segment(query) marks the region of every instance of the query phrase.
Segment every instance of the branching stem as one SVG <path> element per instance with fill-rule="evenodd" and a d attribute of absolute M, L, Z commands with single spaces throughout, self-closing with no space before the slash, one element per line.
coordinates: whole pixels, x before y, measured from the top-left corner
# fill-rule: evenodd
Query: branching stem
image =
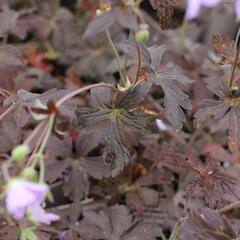
<path fill-rule="evenodd" d="M 76 96 L 85 91 L 87 91 L 93 88 L 98 87 L 108 87 L 113 89 L 114 91 L 115 89 L 116 88 L 112 85 L 105 83 L 96 83 L 98 84 L 94 84 L 86 86 L 82 88 L 80 88 L 70 93 L 64 97 L 56 103 L 56 108 L 59 108 L 63 103 L 72 98 Z"/>

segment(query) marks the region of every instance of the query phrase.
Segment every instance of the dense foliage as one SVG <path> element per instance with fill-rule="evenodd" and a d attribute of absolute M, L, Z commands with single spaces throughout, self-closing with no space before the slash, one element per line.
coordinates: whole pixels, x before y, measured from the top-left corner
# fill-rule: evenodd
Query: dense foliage
<path fill-rule="evenodd" d="M 210 18 L 201 15 L 202 11 L 206 13 L 218 12 L 240 16 L 240 1 L 208 0 L 61 0 L 1 0 L 0 5 L 0 149 L 0 188 L 1 194 L 0 239 L 13 240 L 165 240 L 235 240 L 240 239 L 240 183 L 239 178 L 240 148 L 240 64 L 239 29 L 235 40 L 223 33 L 213 32 L 210 47 L 193 39 L 191 29 L 201 29 L 201 20 Z"/>

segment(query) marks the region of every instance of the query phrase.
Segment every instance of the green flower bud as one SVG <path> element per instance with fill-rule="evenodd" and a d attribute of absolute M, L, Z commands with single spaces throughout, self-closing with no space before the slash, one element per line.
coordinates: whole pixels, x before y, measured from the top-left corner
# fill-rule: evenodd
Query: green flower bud
<path fill-rule="evenodd" d="M 149 37 L 150 37 L 150 33 L 148 27 L 148 25 L 146 24 L 140 24 L 139 26 L 140 30 L 136 32 L 136 40 L 139 42 L 144 42 L 148 41 Z"/>
<path fill-rule="evenodd" d="M 27 180 L 33 181 L 37 181 L 37 174 L 34 168 L 32 167 L 28 167 L 24 169 L 21 174 L 23 178 L 25 178 Z"/>
<path fill-rule="evenodd" d="M 12 159 L 17 161 L 21 161 L 25 159 L 30 152 L 30 149 L 28 145 L 19 145 L 13 149 L 11 155 Z"/>

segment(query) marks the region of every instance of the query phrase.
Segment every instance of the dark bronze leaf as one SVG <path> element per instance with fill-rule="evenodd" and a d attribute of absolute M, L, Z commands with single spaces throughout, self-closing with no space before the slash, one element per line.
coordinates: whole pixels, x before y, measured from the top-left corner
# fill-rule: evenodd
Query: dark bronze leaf
<path fill-rule="evenodd" d="M 95 108 L 90 109 L 88 108 L 81 108 L 77 110 L 78 120 L 78 124 L 87 127 L 94 127 L 94 129 L 102 134 L 102 142 L 105 148 L 106 162 L 106 166 L 110 166 L 111 175 L 115 176 L 129 163 L 130 159 L 128 144 L 125 138 L 127 128 L 138 132 L 145 133 L 147 132 L 146 126 L 149 121 L 154 118 L 153 116 L 142 112 L 135 111 L 135 108 L 142 102 L 149 91 L 152 84 L 148 82 L 141 82 L 128 88 L 127 90 L 123 91 L 115 90 L 104 87 L 95 88 L 91 90 L 91 93 L 96 105 Z"/>
<path fill-rule="evenodd" d="M 173 9 L 176 3 L 175 0 L 149 0 L 151 4 L 154 9 L 157 9 L 157 14 L 159 18 L 161 28 L 164 30 L 167 28 L 171 20 L 173 13 Z"/>
<path fill-rule="evenodd" d="M 129 211 L 125 206 L 121 205 L 116 205 L 106 210 L 101 212 L 97 213 L 93 211 L 89 211 L 84 213 L 84 219 L 80 222 L 79 226 L 76 230 L 84 236 L 84 237 L 94 239 L 101 239 L 106 240 L 110 239 L 127 240 L 140 239 L 149 240 L 153 240 L 162 233 L 160 228 L 154 224 L 150 224 L 142 222 L 133 222 L 132 216 L 130 215 Z"/>
<path fill-rule="evenodd" d="M 224 240 L 237 239 L 239 235 L 236 229 L 232 227 L 234 224 L 239 226 L 239 221 L 236 219 L 230 220 L 225 217 L 220 215 L 212 209 L 206 208 L 202 208 L 192 212 L 188 218 L 184 221 L 180 227 L 179 235 L 177 239 L 184 240 L 190 239 L 193 240 L 202 240 L 206 239 L 217 240 Z"/>
<path fill-rule="evenodd" d="M 216 54 L 223 58 L 223 64 L 233 64 L 234 60 L 234 41 L 230 39 L 227 35 L 218 33 L 213 35 L 212 40 L 211 42 L 215 52 L 216 52 Z"/>

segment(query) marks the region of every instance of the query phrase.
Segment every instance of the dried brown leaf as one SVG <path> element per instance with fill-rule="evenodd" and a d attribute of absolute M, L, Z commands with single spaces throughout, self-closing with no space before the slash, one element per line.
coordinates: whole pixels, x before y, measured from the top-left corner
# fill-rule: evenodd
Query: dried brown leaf
<path fill-rule="evenodd" d="M 223 58 L 223 63 L 226 64 L 232 64 L 234 61 L 234 41 L 230 39 L 227 35 L 218 33 L 213 35 L 212 40 L 211 42 L 217 55 Z"/>
<path fill-rule="evenodd" d="M 173 11 L 174 7 L 176 4 L 175 0 L 149 0 L 151 4 L 154 9 L 157 9 L 157 14 L 159 18 L 161 28 L 164 30 L 168 27 L 170 22 L 173 15 Z"/>

